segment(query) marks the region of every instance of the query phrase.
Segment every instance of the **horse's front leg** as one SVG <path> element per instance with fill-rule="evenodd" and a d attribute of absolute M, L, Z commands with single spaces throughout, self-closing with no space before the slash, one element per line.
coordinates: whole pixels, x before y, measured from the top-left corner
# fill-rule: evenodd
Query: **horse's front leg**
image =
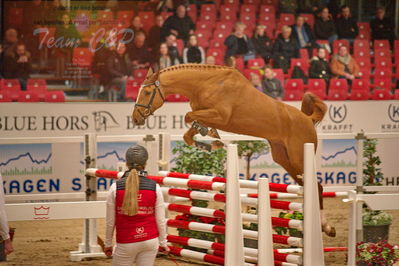
<path fill-rule="evenodd" d="M 186 144 L 192 146 L 193 146 L 195 142 L 193 138 L 197 133 L 198 135 L 198 130 L 192 127 L 184 134 L 183 138 Z"/>

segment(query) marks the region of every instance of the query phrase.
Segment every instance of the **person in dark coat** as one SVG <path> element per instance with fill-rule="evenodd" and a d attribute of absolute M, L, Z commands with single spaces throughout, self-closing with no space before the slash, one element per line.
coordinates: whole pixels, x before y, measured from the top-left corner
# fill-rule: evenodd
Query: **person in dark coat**
<path fill-rule="evenodd" d="M 266 66 L 265 69 L 264 79 L 262 83 L 263 91 L 265 94 L 277 100 L 282 101 L 284 97 L 284 90 L 280 81 L 276 78 L 272 68 L 271 66 Z"/>
<path fill-rule="evenodd" d="M 166 37 L 166 44 L 168 48 L 168 54 L 171 58 L 172 62 L 177 62 L 178 65 L 181 61 L 182 62 L 179 52 L 177 48 L 176 40 L 176 36 L 173 34 L 168 34 L 170 35 Z"/>
<path fill-rule="evenodd" d="M 331 46 L 333 42 L 333 41 L 337 39 L 338 37 L 336 33 L 336 28 L 333 20 L 328 8 L 323 8 L 319 13 L 315 21 L 314 30 L 315 35 L 316 39 L 321 40 L 328 40 L 330 44 Z"/>
<path fill-rule="evenodd" d="M 251 41 L 245 34 L 246 25 L 241 22 L 236 22 L 233 33 L 225 39 L 224 44 L 227 48 L 225 55 L 225 62 L 229 58 L 233 56 L 243 56 L 245 61 L 255 58 L 255 50 Z"/>
<path fill-rule="evenodd" d="M 144 33 L 145 32 L 138 32 L 135 36 L 133 42 L 128 47 L 128 52 L 129 58 L 131 61 L 131 65 L 134 69 L 145 68 L 149 67 L 151 59 L 148 47 L 146 43 L 146 37 Z"/>
<path fill-rule="evenodd" d="M 4 58 L 4 77 L 7 79 L 18 79 L 20 83 L 22 90 L 26 90 L 27 79 L 29 79 L 32 67 L 31 66 L 30 52 L 26 51 L 26 47 L 24 43 L 18 42 L 15 47 L 14 51 L 6 54 Z"/>
<path fill-rule="evenodd" d="M 135 33 L 133 34 L 138 34 L 140 32 L 144 32 L 143 25 L 142 21 L 141 20 L 140 16 L 137 15 L 132 18 L 129 28 L 128 26 L 128 28 L 132 30 Z"/>
<path fill-rule="evenodd" d="M 183 51 L 183 63 L 204 63 L 205 61 L 205 53 L 203 48 L 199 46 L 198 47 L 198 43 L 196 35 L 190 35 L 188 43 L 186 47 Z"/>
<path fill-rule="evenodd" d="M 263 25 L 257 25 L 253 36 L 251 40 L 253 45 L 255 49 L 256 56 L 259 56 L 263 58 L 266 64 L 270 61 L 272 55 L 272 51 L 273 47 L 271 39 L 268 37 L 265 31 L 265 26 Z"/>
<path fill-rule="evenodd" d="M 273 48 L 273 52 L 274 68 L 281 68 L 287 74 L 290 64 L 291 58 L 299 58 L 299 46 L 295 38 L 291 37 L 292 28 L 286 25 L 282 26 L 282 32 L 276 39 Z"/>
<path fill-rule="evenodd" d="M 329 64 L 330 63 L 326 60 L 326 56 L 327 52 L 324 48 L 319 48 L 318 51 L 317 56 L 313 57 L 310 62 L 309 73 L 309 77 L 315 79 L 323 79 L 327 82 L 325 83 L 328 84 L 331 77 L 331 72 Z"/>
<path fill-rule="evenodd" d="M 309 24 L 306 23 L 304 17 L 300 15 L 299 14 L 296 18 L 296 23 L 290 27 L 292 27 L 292 37 L 296 39 L 298 46 L 299 49 L 304 48 L 308 49 L 309 57 L 313 56 L 312 55 L 312 50 L 317 47 L 317 44 L 312 30 Z"/>
<path fill-rule="evenodd" d="M 155 18 L 155 25 L 150 28 L 148 36 L 148 46 L 150 50 L 154 53 L 156 53 L 160 43 L 165 41 L 165 36 L 163 36 L 163 31 L 161 31 L 161 29 L 164 23 L 164 20 L 162 16 L 161 15 L 157 15 Z M 162 36 L 161 34 L 162 32 Z"/>
<path fill-rule="evenodd" d="M 381 7 L 379 7 L 376 12 L 376 16 L 370 23 L 371 31 L 373 40 L 389 40 L 392 48 L 394 41 L 395 37 L 394 30 L 394 25 L 391 19 L 385 17 L 385 8 Z"/>
<path fill-rule="evenodd" d="M 342 6 L 340 15 L 336 20 L 336 27 L 339 40 L 340 39 L 345 39 L 352 43 L 357 36 L 359 32 L 359 31 L 356 19 L 352 16 L 350 10 L 348 6 Z"/>
<path fill-rule="evenodd" d="M 191 17 L 186 14 L 186 9 L 184 5 L 179 5 L 176 10 L 175 14 L 167 18 L 164 24 L 162 29 L 165 33 L 163 34 L 168 34 L 172 33 L 176 35 L 178 39 L 182 39 L 185 43 L 188 39 L 189 35 L 194 34 L 195 26 L 194 22 L 192 21 Z"/>
<path fill-rule="evenodd" d="M 126 87 L 126 83 L 128 78 L 131 74 L 132 69 L 131 68 L 129 58 L 126 52 L 126 47 L 124 43 L 120 42 L 117 45 L 116 50 L 112 52 L 112 54 L 108 57 L 107 64 L 107 68 L 108 72 L 109 80 L 111 80 L 110 85 L 113 85 L 119 88 L 118 97 L 119 100 L 123 99 L 125 94 Z"/>

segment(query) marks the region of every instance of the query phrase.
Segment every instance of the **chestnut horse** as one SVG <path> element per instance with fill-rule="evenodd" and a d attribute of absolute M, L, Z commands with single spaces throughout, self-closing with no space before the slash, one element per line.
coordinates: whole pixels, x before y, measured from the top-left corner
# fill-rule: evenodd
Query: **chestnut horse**
<path fill-rule="evenodd" d="M 306 92 L 303 97 L 301 111 L 296 108 L 274 99 L 255 89 L 247 79 L 234 68 L 223 66 L 196 64 L 183 64 L 169 67 L 155 73 L 150 69 L 144 82 L 139 92 L 138 98 L 132 115 L 135 124 L 143 125 L 146 118 L 163 105 L 166 96 L 173 94 L 183 95 L 189 99 L 192 110 L 185 115 L 185 122 L 194 124 L 184 135 L 185 142 L 190 145 L 194 144 L 193 136 L 198 133 L 218 137 L 216 129 L 234 133 L 263 138 L 269 141 L 271 148 L 273 160 L 282 166 L 298 184 L 302 185 L 304 143 L 314 143 L 317 147 L 317 136 L 315 128 L 315 124 L 321 121 L 326 111 L 326 106 L 316 95 Z M 335 236 L 335 229 L 327 224 L 326 220 L 322 214 L 322 228 L 327 235 Z M 322 187 L 319 183 L 320 206 L 323 210 Z M 212 129 L 208 132 L 207 127 Z"/>

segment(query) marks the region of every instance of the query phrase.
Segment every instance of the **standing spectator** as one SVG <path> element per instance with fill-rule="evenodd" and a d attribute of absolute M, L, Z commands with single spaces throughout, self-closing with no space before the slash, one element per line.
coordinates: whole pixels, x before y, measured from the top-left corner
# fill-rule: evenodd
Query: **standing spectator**
<path fill-rule="evenodd" d="M 181 63 L 179 52 L 177 48 L 176 37 L 174 34 L 169 34 L 166 39 L 166 43 L 168 48 L 168 53 L 172 60 L 172 62 L 173 62 L 177 61 L 179 65 L 180 61 Z"/>
<path fill-rule="evenodd" d="M 116 48 L 116 51 L 112 52 L 111 56 L 108 57 L 107 64 L 107 68 L 110 82 L 109 86 L 118 86 L 119 90 L 118 100 L 122 100 L 125 94 L 126 84 L 128 78 L 131 74 L 131 69 L 129 59 L 126 53 L 126 48 L 125 43 L 119 42 Z"/>
<path fill-rule="evenodd" d="M 5 210 L 5 201 L 3 184 L 3 180 L 1 174 L 0 175 L 0 242 L 3 242 L 5 254 L 8 255 L 14 251 L 10 237 L 6 211 Z"/>
<path fill-rule="evenodd" d="M 180 39 L 184 40 L 184 42 L 187 42 L 189 35 L 194 34 L 195 26 L 195 25 L 192 20 L 191 17 L 186 14 L 186 9 L 184 5 L 179 5 L 176 10 L 175 14 L 167 18 L 163 26 L 163 30 L 165 35 L 172 33 Z"/>
<path fill-rule="evenodd" d="M 270 61 L 272 54 L 272 49 L 273 47 L 271 39 L 267 36 L 265 29 L 266 27 L 263 25 L 257 25 L 253 36 L 251 40 L 254 46 L 255 52 L 256 52 L 256 56 L 258 56 L 262 57 L 266 64 Z"/>
<path fill-rule="evenodd" d="M 70 17 L 68 13 L 63 13 L 62 18 L 61 25 L 56 26 L 55 36 L 56 44 L 58 40 L 62 40 L 64 44 L 64 42 L 68 42 L 73 45 L 65 47 L 62 44 L 60 48 L 56 46 L 57 50 L 56 51 L 57 55 L 56 59 L 56 68 L 57 76 L 62 77 L 64 74 L 65 66 L 71 62 L 73 53 L 73 47 L 79 46 L 80 42 L 80 35 L 75 26 L 71 21 Z"/>
<path fill-rule="evenodd" d="M 106 237 L 104 253 L 108 256 L 114 255 L 112 265 L 129 265 L 146 266 L 153 265 L 160 246 L 169 251 L 166 238 L 165 203 L 164 204 L 163 195 L 160 186 L 154 181 L 147 178 L 147 172 L 145 172 L 145 168 L 148 158 L 148 152 L 144 147 L 137 145 L 129 148 L 126 153 L 126 165 L 129 170 L 124 173 L 123 177 L 112 184 L 108 193 L 106 204 Z M 112 241 L 114 229 L 116 232 L 116 247 L 113 255 Z"/>
<path fill-rule="evenodd" d="M 128 46 L 128 52 L 129 58 L 131 61 L 131 65 L 133 69 L 146 68 L 150 65 L 150 55 L 148 47 L 146 43 L 146 37 L 144 33 L 144 32 L 139 31 L 141 32 L 136 32 L 134 39 L 132 44 Z"/>
<path fill-rule="evenodd" d="M 331 77 L 331 72 L 329 64 L 326 58 L 327 51 L 323 48 L 319 48 L 318 51 L 317 56 L 313 57 L 310 62 L 309 75 L 310 78 L 317 79 L 323 79 L 327 82 L 325 83 L 328 84 Z"/>
<path fill-rule="evenodd" d="M 9 28 L 5 33 L 3 46 L 3 50 L 4 54 L 13 53 L 13 52 L 15 49 L 15 47 L 18 42 L 18 35 L 17 31 L 13 28 Z"/>
<path fill-rule="evenodd" d="M 352 81 L 353 80 L 358 76 L 359 70 L 359 66 L 355 59 L 349 54 L 348 49 L 346 46 L 340 46 L 338 54 L 334 55 L 332 59 L 330 67 L 331 67 L 331 71 L 333 75 L 338 78 L 347 79 L 349 84 L 351 85 Z"/>
<path fill-rule="evenodd" d="M 277 100 L 281 101 L 284 97 L 284 90 L 280 81 L 276 78 L 272 68 L 271 66 L 266 66 L 265 68 L 264 79 L 262 83 L 263 91 L 265 94 Z"/>
<path fill-rule="evenodd" d="M 340 39 L 345 39 L 352 43 L 358 34 L 359 30 L 358 28 L 356 19 L 351 15 L 350 8 L 345 5 L 341 7 L 341 11 L 340 15 L 336 20 L 336 27 L 339 40 Z"/>
<path fill-rule="evenodd" d="M 165 41 L 165 36 L 162 36 L 161 33 L 161 29 L 163 25 L 164 21 L 163 17 L 161 15 L 157 15 L 155 18 L 155 25 L 150 28 L 148 36 L 148 45 L 151 50 L 151 51 L 156 52 L 161 42 Z"/>
<path fill-rule="evenodd" d="M 297 0 L 280 0 L 279 3 L 279 9 L 280 13 L 287 13 L 294 14 L 297 12 L 298 6 Z"/>
<path fill-rule="evenodd" d="M 183 63 L 204 63 L 205 61 L 205 53 L 202 47 L 198 46 L 197 38 L 196 35 L 190 35 L 188 43 L 186 48 L 184 48 L 183 53 Z"/>
<path fill-rule="evenodd" d="M 157 62 L 157 67 L 159 70 L 169 67 L 173 65 L 179 64 L 179 62 L 177 59 L 177 58 L 170 56 L 168 47 L 166 43 L 162 43 L 160 46 L 159 51 L 159 58 Z"/>
<path fill-rule="evenodd" d="M 251 73 L 250 76 L 250 80 L 252 84 L 255 88 L 261 92 L 263 92 L 262 82 L 259 76 L 260 75 L 254 74 L 256 73 Z"/>
<path fill-rule="evenodd" d="M 305 21 L 304 17 L 300 15 L 299 14 L 296 18 L 296 22 L 295 24 L 291 26 L 293 30 L 292 31 L 292 35 L 296 40 L 298 45 L 298 49 L 302 48 L 306 48 L 308 50 L 309 56 L 310 58 L 312 55 L 313 48 L 316 48 L 317 46 L 313 32 L 310 26 Z"/>
<path fill-rule="evenodd" d="M 291 58 L 298 58 L 299 54 L 298 44 L 295 38 L 291 37 L 292 28 L 286 25 L 282 26 L 282 32 L 276 39 L 273 48 L 273 52 L 274 68 L 279 68 L 283 69 L 286 74 L 290 66 Z"/>
<path fill-rule="evenodd" d="M 205 64 L 214 65 L 216 64 L 216 61 L 214 56 L 207 56 L 205 62 Z"/>
<path fill-rule="evenodd" d="M 391 19 L 385 17 L 385 8 L 381 7 L 379 7 L 376 11 L 376 16 L 370 23 L 372 35 L 372 39 L 375 40 L 389 40 L 392 48 L 394 42 L 395 36 L 394 32 L 395 30 L 394 25 Z"/>
<path fill-rule="evenodd" d="M 130 25 L 129 28 L 130 29 L 133 31 L 135 35 L 139 33 L 140 32 L 144 32 L 143 27 L 143 23 L 142 25 L 141 18 L 137 15 L 133 17 Z"/>
<path fill-rule="evenodd" d="M 228 36 L 224 42 L 224 44 L 227 48 L 225 55 L 225 60 L 232 56 L 243 56 L 245 61 L 255 58 L 255 50 L 251 41 L 245 34 L 246 25 L 241 22 L 236 22 L 233 33 L 229 36 Z"/>
<path fill-rule="evenodd" d="M 330 45 L 332 45 L 333 41 L 337 39 L 338 37 L 336 33 L 336 30 L 334 22 L 330 13 L 329 12 L 328 8 L 324 7 L 326 8 L 322 8 L 317 17 L 315 21 L 314 30 L 316 39 L 321 40 L 328 40 Z"/>
<path fill-rule="evenodd" d="M 4 77 L 8 79 L 18 79 L 20 83 L 22 90 L 26 90 L 26 85 L 31 73 L 31 67 L 30 52 L 26 51 L 26 47 L 24 43 L 20 42 L 17 43 L 13 52 L 5 55 L 4 62 Z"/>

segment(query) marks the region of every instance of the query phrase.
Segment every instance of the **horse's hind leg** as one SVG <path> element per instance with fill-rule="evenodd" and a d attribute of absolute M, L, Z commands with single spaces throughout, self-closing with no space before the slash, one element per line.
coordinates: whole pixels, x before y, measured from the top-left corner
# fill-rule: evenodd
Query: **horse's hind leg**
<path fill-rule="evenodd" d="M 292 165 L 291 165 L 289 160 L 287 151 L 284 144 L 276 142 L 268 142 L 270 143 L 273 160 L 284 168 L 293 178 L 299 185 L 302 185 L 302 180 L 297 177 L 303 173 L 298 172 Z"/>

